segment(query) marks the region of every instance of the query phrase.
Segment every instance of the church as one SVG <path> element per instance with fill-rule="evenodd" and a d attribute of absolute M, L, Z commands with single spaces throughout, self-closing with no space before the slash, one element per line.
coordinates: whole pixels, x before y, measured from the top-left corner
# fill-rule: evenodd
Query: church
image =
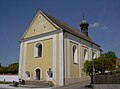
<path fill-rule="evenodd" d="M 87 80 L 89 77 L 85 74 L 83 69 L 85 60 L 89 60 L 99 57 L 101 53 L 101 50 L 100 45 L 96 44 L 90 37 L 88 31 L 89 24 L 84 17 L 81 21 L 80 25 L 80 29 L 77 29 L 71 26 L 52 16 L 42 11 L 38 11 L 36 15 L 26 31 L 21 38 L 20 43 L 20 49 L 19 68 L 19 78 L 23 79 L 26 81 L 51 81 L 56 85 L 62 86 L 71 84 Z"/>

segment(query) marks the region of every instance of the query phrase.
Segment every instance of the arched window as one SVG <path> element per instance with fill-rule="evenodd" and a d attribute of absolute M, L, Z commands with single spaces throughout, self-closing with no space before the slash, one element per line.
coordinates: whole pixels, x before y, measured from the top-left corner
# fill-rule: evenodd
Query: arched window
<path fill-rule="evenodd" d="M 84 51 L 84 59 L 85 61 L 88 60 L 88 52 L 86 48 Z"/>
<path fill-rule="evenodd" d="M 78 50 L 76 46 L 74 44 L 73 49 L 73 63 L 78 63 Z"/>
<path fill-rule="evenodd" d="M 96 56 L 95 52 L 92 52 L 92 59 L 95 59 L 96 57 Z"/>
<path fill-rule="evenodd" d="M 41 43 L 37 43 L 35 46 L 35 50 L 34 55 L 36 57 L 42 57 L 42 44 Z"/>
<path fill-rule="evenodd" d="M 30 77 L 30 73 L 31 72 L 27 71 L 26 72 L 27 77 Z"/>

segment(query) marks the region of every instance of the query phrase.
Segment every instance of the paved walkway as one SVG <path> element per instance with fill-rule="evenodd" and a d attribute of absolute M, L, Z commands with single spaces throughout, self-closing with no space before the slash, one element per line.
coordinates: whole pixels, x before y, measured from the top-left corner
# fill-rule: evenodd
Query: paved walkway
<path fill-rule="evenodd" d="M 90 88 L 86 88 L 85 86 L 90 84 L 90 81 L 85 81 L 87 82 L 83 82 L 75 84 L 70 85 L 63 87 L 56 87 L 58 88 L 54 87 L 51 89 L 92 89 Z"/>
<path fill-rule="evenodd" d="M 32 88 L 28 87 L 30 88 L 23 87 L 19 87 L 9 86 L 9 84 L 0 84 L 0 89 L 52 89 L 50 88 Z"/>
<path fill-rule="evenodd" d="M 9 84 L 0 84 L 0 89 L 91 89 L 89 88 L 84 88 L 84 86 L 90 84 L 90 81 L 86 81 L 88 82 L 84 82 L 70 85 L 63 87 L 58 87 L 54 86 L 56 87 L 44 88 L 37 88 L 23 87 L 17 87 L 9 86 Z M 35 86 L 30 85 L 33 87 Z"/>
<path fill-rule="evenodd" d="M 9 84 L 0 84 L 0 89 L 93 89 L 90 87 L 85 87 L 85 86 L 90 84 L 90 81 L 86 81 L 86 82 L 79 83 L 70 85 L 63 87 L 58 87 L 54 86 L 56 87 L 44 88 L 37 88 L 23 87 L 17 87 L 9 86 Z M 95 87 L 95 89 L 120 89 L 120 84 L 96 84 Z M 34 87 L 34 86 L 33 85 L 33 87 Z"/>

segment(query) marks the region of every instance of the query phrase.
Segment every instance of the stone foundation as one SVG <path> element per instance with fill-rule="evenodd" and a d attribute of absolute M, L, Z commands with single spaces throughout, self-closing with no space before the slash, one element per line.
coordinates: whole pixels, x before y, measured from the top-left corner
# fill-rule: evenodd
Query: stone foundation
<path fill-rule="evenodd" d="M 76 78 L 66 78 L 65 81 L 65 85 L 69 85 L 82 82 L 86 81 L 90 81 L 91 78 L 88 76 L 89 77 Z"/>

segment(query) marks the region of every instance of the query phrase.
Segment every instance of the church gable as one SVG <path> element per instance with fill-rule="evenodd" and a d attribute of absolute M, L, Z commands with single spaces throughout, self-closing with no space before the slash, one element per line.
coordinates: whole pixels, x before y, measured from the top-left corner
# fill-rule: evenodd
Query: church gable
<path fill-rule="evenodd" d="M 44 13 L 41 12 L 43 11 L 37 13 L 37 14 L 33 20 L 31 24 L 23 36 L 22 39 L 34 36 L 41 34 L 42 34 L 56 30 L 57 30 L 56 27 L 57 27 L 53 22 L 49 20 L 50 19 L 46 17 Z"/>

